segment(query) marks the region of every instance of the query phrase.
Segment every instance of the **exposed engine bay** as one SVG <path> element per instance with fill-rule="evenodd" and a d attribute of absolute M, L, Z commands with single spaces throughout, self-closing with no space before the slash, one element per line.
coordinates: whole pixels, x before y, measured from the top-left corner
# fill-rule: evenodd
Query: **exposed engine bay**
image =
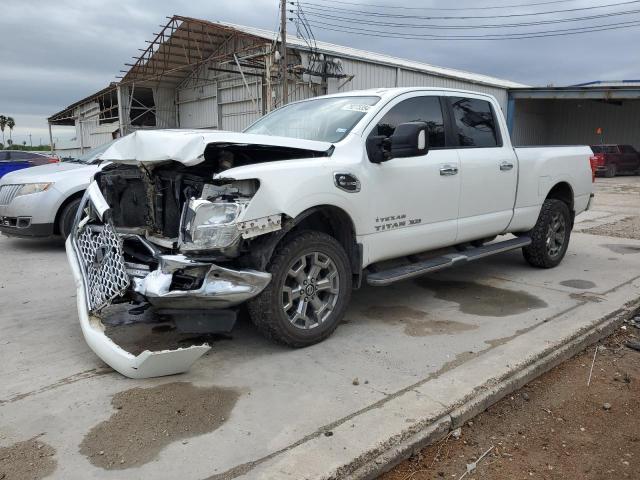
<path fill-rule="evenodd" d="M 150 165 L 110 164 L 95 176 L 98 186 L 111 210 L 111 217 L 117 232 L 142 235 L 150 242 L 164 249 L 175 250 L 226 260 L 237 257 L 241 252 L 242 240 L 280 229 L 282 219 L 277 215 L 263 219 L 250 219 L 250 223 L 237 222 L 251 199 L 259 188 L 259 180 L 240 180 L 226 179 L 218 174 L 235 167 L 265 162 L 322 156 L 327 153 L 293 148 L 255 145 L 224 144 L 212 144 L 205 149 L 202 162 L 190 167 L 172 160 Z"/>

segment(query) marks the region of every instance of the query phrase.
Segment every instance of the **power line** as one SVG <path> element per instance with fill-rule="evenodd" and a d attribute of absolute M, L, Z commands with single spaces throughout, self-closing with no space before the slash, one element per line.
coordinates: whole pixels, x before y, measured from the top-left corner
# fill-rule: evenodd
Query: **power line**
<path fill-rule="evenodd" d="M 436 40 L 481 40 L 485 41 L 490 40 L 514 40 L 549 37 L 563 36 L 634 27 L 640 25 L 640 20 L 629 21 L 590 27 L 580 27 L 569 29 L 561 29 L 548 31 L 521 33 L 502 34 L 458 36 L 446 35 L 424 34 L 396 34 L 392 32 L 364 29 L 360 29 L 356 27 L 348 27 L 340 25 L 326 24 L 321 22 L 311 23 L 312 26 L 316 26 L 325 30 L 362 35 L 371 37 L 403 39 Z"/>
<path fill-rule="evenodd" d="M 568 9 L 546 11 L 542 12 L 499 15 L 479 16 L 426 16 L 372 12 L 350 9 L 331 7 L 332 11 L 355 14 L 367 16 L 391 18 L 437 20 L 458 20 L 481 19 L 506 18 L 533 16 L 582 11 L 599 9 L 640 3 L 640 0 L 631 0 L 629 1 L 593 6 Z M 297 1 L 298 2 L 290 2 L 291 5 L 299 5 L 312 12 L 318 12 L 322 13 L 326 11 L 326 8 L 319 7 L 309 3 Z"/>
<path fill-rule="evenodd" d="M 355 18 L 318 13 L 308 13 L 312 19 L 317 18 L 332 20 L 343 23 L 347 22 L 371 26 L 397 27 L 401 28 L 420 29 L 424 28 L 449 30 L 464 29 L 514 28 L 572 22 L 585 21 L 640 13 L 640 9 L 587 16 L 529 22 L 493 24 L 459 25 L 425 24 L 397 23 L 372 20 L 363 20 Z M 289 10 L 293 13 L 295 11 Z"/>
<path fill-rule="evenodd" d="M 315 0 L 320 2 L 333 4 L 358 6 L 362 8 L 376 8 L 398 10 L 407 10 L 438 11 L 457 11 L 480 10 L 511 8 L 515 8 L 546 5 L 572 2 L 577 0 L 553 0 L 541 2 L 520 4 L 502 5 L 475 7 L 459 7 L 455 8 L 431 7 L 410 7 L 402 6 L 352 2 L 335 0 Z"/>

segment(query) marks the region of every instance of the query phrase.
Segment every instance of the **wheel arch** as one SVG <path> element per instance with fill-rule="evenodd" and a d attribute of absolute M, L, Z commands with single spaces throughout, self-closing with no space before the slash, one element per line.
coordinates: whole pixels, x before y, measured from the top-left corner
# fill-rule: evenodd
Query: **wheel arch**
<path fill-rule="evenodd" d="M 282 229 L 260 240 L 254 253 L 254 265 L 260 268 L 264 268 L 278 245 L 284 241 L 291 235 L 301 231 L 308 230 L 323 232 L 337 240 L 344 249 L 350 261 L 351 270 L 354 277 L 353 287 L 357 287 L 361 284 L 363 258 L 362 245 L 357 243 L 355 225 L 350 215 L 343 208 L 330 204 L 311 207 L 301 212 L 295 218 L 284 216 Z"/>
<path fill-rule="evenodd" d="M 69 204 L 75 200 L 83 197 L 85 190 L 82 190 L 75 192 L 65 199 L 59 207 L 56 213 L 54 221 L 54 235 L 61 235 L 59 223 L 61 215 L 64 210 Z"/>
<path fill-rule="evenodd" d="M 573 213 L 574 209 L 574 192 L 569 182 L 564 181 L 560 181 L 553 186 L 549 191 L 545 199 L 555 199 L 560 200 L 566 203 L 569 208 Z"/>

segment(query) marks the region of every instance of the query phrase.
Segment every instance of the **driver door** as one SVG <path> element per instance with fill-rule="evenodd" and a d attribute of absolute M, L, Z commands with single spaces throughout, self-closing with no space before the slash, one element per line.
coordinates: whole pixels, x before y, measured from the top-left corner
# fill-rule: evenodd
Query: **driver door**
<path fill-rule="evenodd" d="M 365 132 L 365 136 L 376 135 L 391 136 L 398 125 L 405 122 L 422 121 L 428 124 L 429 151 L 426 155 L 392 159 L 378 164 L 369 163 L 367 183 L 376 194 L 371 198 L 369 261 L 374 262 L 454 244 L 456 240 L 460 191 L 459 161 L 456 150 L 447 148 L 444 109 L 440 97 L 431 93 L 417 92 L 399 97 L 385 107 Z"/>

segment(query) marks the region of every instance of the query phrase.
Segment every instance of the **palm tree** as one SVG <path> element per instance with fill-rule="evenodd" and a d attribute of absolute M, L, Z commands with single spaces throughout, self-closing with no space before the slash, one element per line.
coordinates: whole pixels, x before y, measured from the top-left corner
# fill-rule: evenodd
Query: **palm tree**
<path fill-rule="evenodd" d="M 2 133 L 2 141 L 3 145 L 5 143 L 4 130 L 7 123 L 7 117 L 3 115 L 0 115 L 0 129 Z"/>
<path fill-rule="evenodd" d="M 15 126 L 15 120 L 11 117 L 7 117 L 6 122 L 6 124 L 10 131 L 10 138 L 9 140 L 12 144 L 12 131 Z"/>

